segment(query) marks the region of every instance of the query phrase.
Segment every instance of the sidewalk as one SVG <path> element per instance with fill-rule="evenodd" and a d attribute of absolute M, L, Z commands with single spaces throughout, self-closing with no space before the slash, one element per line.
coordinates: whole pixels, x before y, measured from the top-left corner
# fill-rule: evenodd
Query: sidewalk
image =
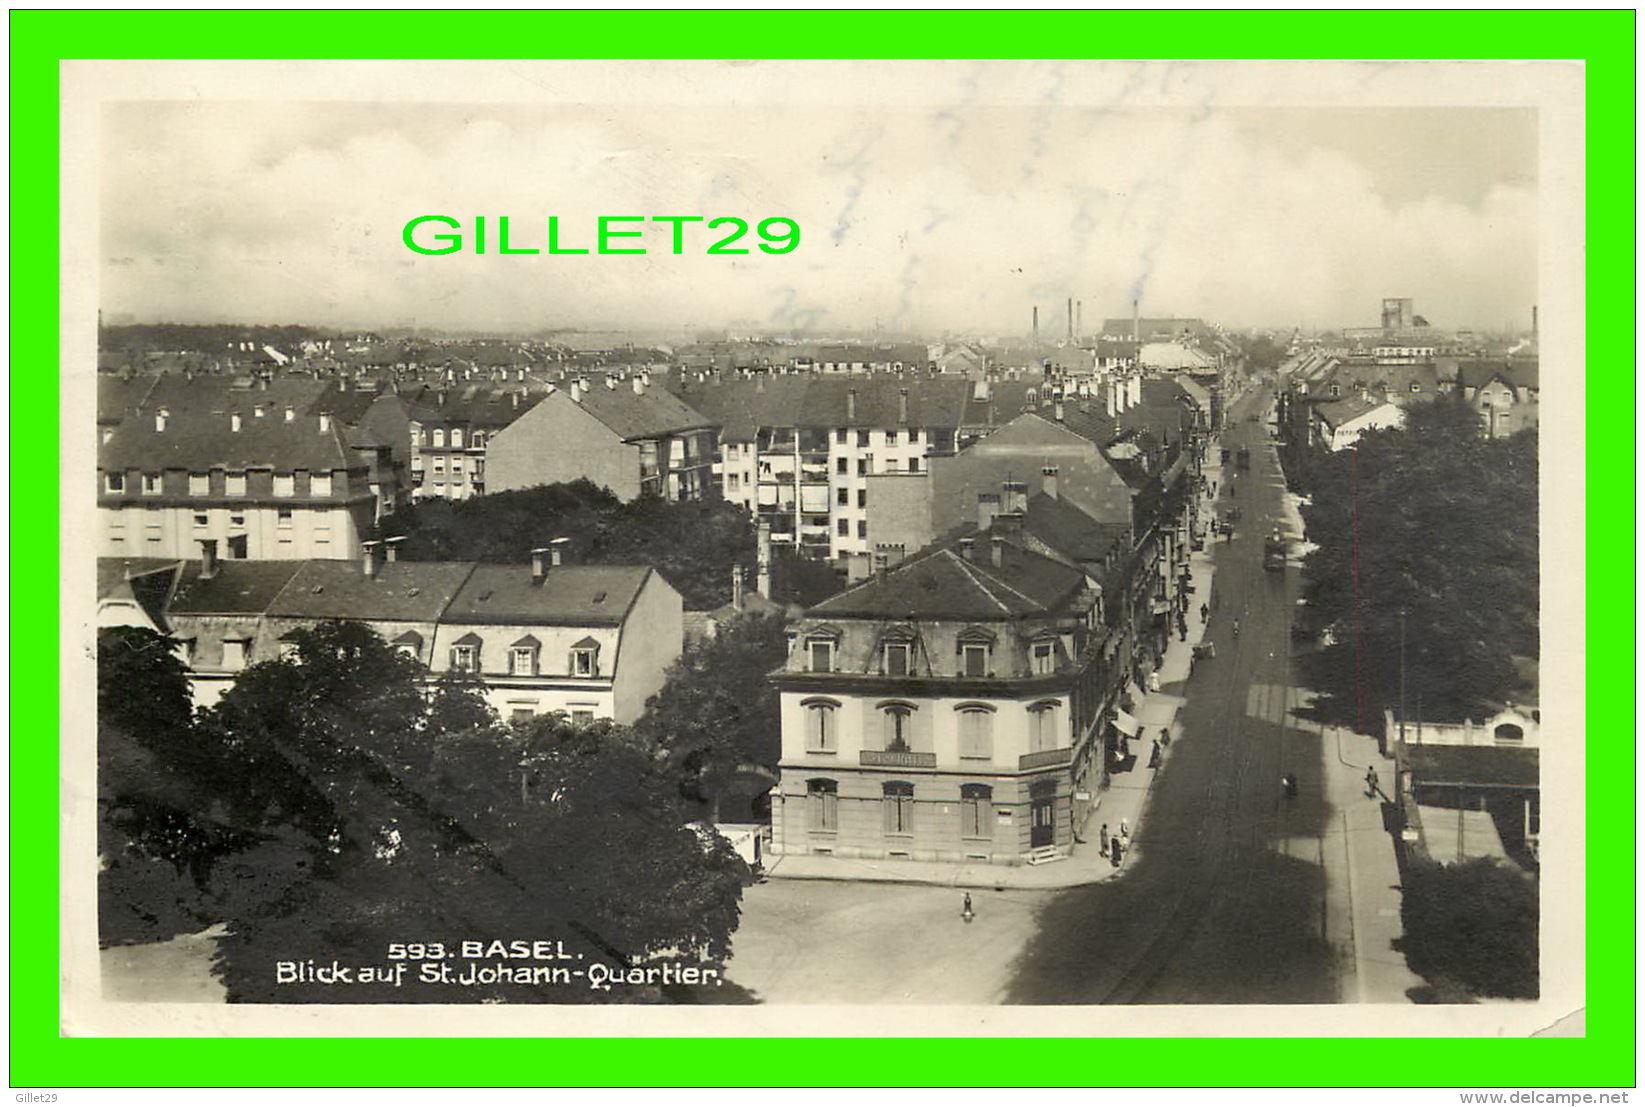
<path fill-rule="evenodd" d="M 1111 774 L 1108 785 L 1097 793 L 1083 825 L 1077 827 L 1073 852 L 1062 859 L 1037 865 L 1002 865 L 838 857 L 807 854 L 788 854 L 772 858 L 765 873 L 777 879 L 859 881 L 933 885 L 961 888 L 1053 890 L 1090 885 L 1117 878 L 1135 862 L 1145 845 L 1142 832 L 1154 778 L 1159 769 L 1147 768 L 1150 750 L 1161 729 L 1171 730 L 1171 746 L 1162 750 L 1161 770 L 1181 741 L 1192 740 L 1175 723 L 1185 698 L 1178 687 L 1191 673 L 1194 647 L 1202 642 L 1206 629 L 1194 604 L 1189 613 L 1187 639 L 1170 641 L 1159 672 L 1161 691 L 1143 693 L 1133 714 L 1141 725 L 1133 749 L 1133 768 Z M 1213 542 L 1209 541 L 1205 550 L 1191 555 L 1190 566 L 1197 599 L 1208 604 L 1214 575 Z M 1098 834 L 1104 824 L 1115 835 L 1123 819 L 1130 829 L 1130 842 L 1119 869 L 1099 851 Z M 1220 479 L 1220 468 L 1206 467 L 1207 480 Z"/>

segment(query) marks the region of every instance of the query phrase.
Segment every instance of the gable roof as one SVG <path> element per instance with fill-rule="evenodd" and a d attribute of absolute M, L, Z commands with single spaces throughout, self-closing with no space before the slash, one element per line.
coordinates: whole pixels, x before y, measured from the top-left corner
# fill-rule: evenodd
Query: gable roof
<path fill-rule="evenodd" d="M 1044 612 L 1074 597 L 1086 581 L 1081 571 L 1002 539 L 1002 565 L 993 567 L 990 548 L 993 531 L 977 538 L 974 560 L 967 560 L 950 548 L 939 548 L 899 564 L 880 577 L 871 577 L 808 610 L 807 617 L 856 617 L 894 619 L 997 620 Z"/>
<path fill-rule="evenodd" d="M 367 577 L 360 561 L 313 560 L 301 563 L 301 568 L 271 602 L 267 613 L 272 617 L 426 621 L 437 620 L 475 566 L 470 562 L 423 562 L 397 561 L 380 565 L 376 577 Z"/>
<path fill-rule="evenodd" d="M 262 615 L 274 599 L 305 563 L 298 561 L 251 561 L 226 560 L 218 562 L 216 573 L 209 579 L 200 578 L 201 561 L 184 562 L 168 608 L 170 614 L 221 614 Z"/>
<path fill-rule="evenodd" d="M 163 431 L 157 430 L 153 419 L 129 420 L 112 430 L 109 440 L 99 447 L 99 466 L 109 470 L 142 470 L 183 469 L 201 473 L 216 468 L 235 470 L 269 468 L 286 473 L 298 469 L 324 471 L 362 467 L 366 464 L 345 442 L 345 432 L 335 420 L 322 432 L 315 417 L 300 417 L 286 423 L 282 413 L 256 418 L 244 411 L 241 431 L 232 431 L 230 415 L 198 412 L 180 414 L 173 410 Z"/>
<path fill-rule="evenodd" d="M 628 382 L 619 382 L 616 388 L 592 387 L 572 401 L 568 393 L 556 393 L 564 398 L 550 402 L 576 403 L 624 441 L 660 436 L 671 432 L 709 427 L 713 425 L 710 419 L 664 388 L 649 385 L 642 393 L 636 393 Z"/>
<path fill-rule="evenodd" d="M 654 570 L 645 566 L 559 566 L 550 569 L 541 584 L 534 583 L 530 565 L 477 564 L 447 606 L 444 622 L 492 624 L 545 623 L 550 625 L 619 626 Z"/>

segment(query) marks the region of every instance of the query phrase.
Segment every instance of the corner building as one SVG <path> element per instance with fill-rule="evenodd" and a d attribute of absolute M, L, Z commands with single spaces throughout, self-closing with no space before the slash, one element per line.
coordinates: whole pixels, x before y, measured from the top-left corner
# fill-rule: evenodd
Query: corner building
<path fill-rule="evenodd" d="M 1075 816 L 1073 768 L 1099 734 L 1096 700 L 1084 675 L 1093 666 L 1102 625 L 1100 590 L 1082 569 L 1027 549 L 1018 532 L 1002 527 L 923 553 L 810 609 L 791 629 L 790 659 L 772 678 L 781 695 L 782 754 L 773 810 L 774 853 L 1013 864 L 1072 849 Z"/>

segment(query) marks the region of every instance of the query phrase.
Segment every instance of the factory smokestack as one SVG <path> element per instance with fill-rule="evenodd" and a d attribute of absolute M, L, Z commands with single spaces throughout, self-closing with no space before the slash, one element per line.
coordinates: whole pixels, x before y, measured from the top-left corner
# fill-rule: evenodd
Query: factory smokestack
<path fill-rule="evenodd" d="M 1066 305 L 1067 309 L 1067 345 L 1072 346 L 1074 339 L 1075 328 L 1074 327 L 1074 301 L 1071 296 L 1067 301 Z"/>
<path fill-rule="evenodd" d="M 1083 301 L 1076 301 L 1076 317 L 1075 336 L 1077 340 L 1083 338 Z"/>
<path fill-rule="evenodd" d="M 1038 309 L 1037 304 L 1032 308 L 1032 343 L 1036 348 L 1039 344 L 1039 332 Z"/>
<path fill-rule="evenodd" d="M 1140 346 L 1140 301 L 1134 299 L 1133 304 L 1133 340 Z"/>

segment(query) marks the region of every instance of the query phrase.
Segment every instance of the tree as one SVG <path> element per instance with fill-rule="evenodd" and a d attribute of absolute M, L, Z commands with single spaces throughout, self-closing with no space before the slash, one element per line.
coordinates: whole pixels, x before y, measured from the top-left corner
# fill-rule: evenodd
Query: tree
<path fill-rule="evenodd" d="M 216 964 L 233 1000 L 287 1002 L 419 1002 L 652 1000 L 666 997 L 657 987 L 594 991 L 583 982 L 490 980 L 467 985 L 419 977 L 334 986 L 313 979 L 279 983 L 269 966 L 312 958 L 357 969 L 385 964 L 390 942 L 445 943 L 454 955 L 462 939 L 558 940 L 580 964 L 615 965 L 671 958 L 717 967 L 728 955 L 744 868 L 727 844 L 691 829 L 654 746 L 613 724 L 580 728 L 555 715 L 516 729 L 501 727 L 469 687 L 449 682 L 424 699 L 421 669 L 356 624 L 329 624 L 297 635 L 294 657 L 250 668 L 210 716 L 227 758 L 256 765 L 250 798 L 270 829 L 260 851 L 247 851 L 225 870 L 239 887 L 272 890 L 267 896 L 223 897 L 235 907 Z M 458 975 L 480 962 L 452 956 L 449 967 Z"/>
<path fill-rule="evenodd" d="M 1402 918 L 1404 934 L 1399 944 L 1413 970 L 1441 986 L 1457 984 L 1477 995 L 1535 999 L 1539 994 L 1539 891 L 1536 879 L 1492 858 L 1476 858 L 1451 866 L 1423 860 L 1409 866 L 1402 879 Z"/>
<path fill-rule="evenodd" d="M 646 713 L 635 726 L 639 733 L 665 751 L 687 797 L 708 806 L 712 818 L 751 818 L 756 812 L 743 804 L 763 795 L 773 781 L 780 756 L 780 697 L 766 678 L 788 655 L 784 620 L 778 615 L 747 616 L 722 628 L 715 637 L 693 644 L 669 670 L 663 688 L 648 701 Z"/>
<path fill-rule="evenodd" d="M 1476 417 L 1463 404 L 1442 400 L 1408 409 L 1405 427 L 1367 433 L 1354 448 L 1320 460 L 1313 473 L 1312 504 L 1303 509 L 1309 539 L 1317 545 L 1305 561 L 1306 630 L 1330 632 L 1333 643 L 1305 658 L 1305 671 L 1334 714 L 1362 725 L 1399 701 L 1403 667 L 1407 712 L 1452 719 L 1485 711 L 1518 693 L 1515 659 L 1538 654 L 1537 437 L 1535 431 L 1497 440 L 1481 438 Z"/>

